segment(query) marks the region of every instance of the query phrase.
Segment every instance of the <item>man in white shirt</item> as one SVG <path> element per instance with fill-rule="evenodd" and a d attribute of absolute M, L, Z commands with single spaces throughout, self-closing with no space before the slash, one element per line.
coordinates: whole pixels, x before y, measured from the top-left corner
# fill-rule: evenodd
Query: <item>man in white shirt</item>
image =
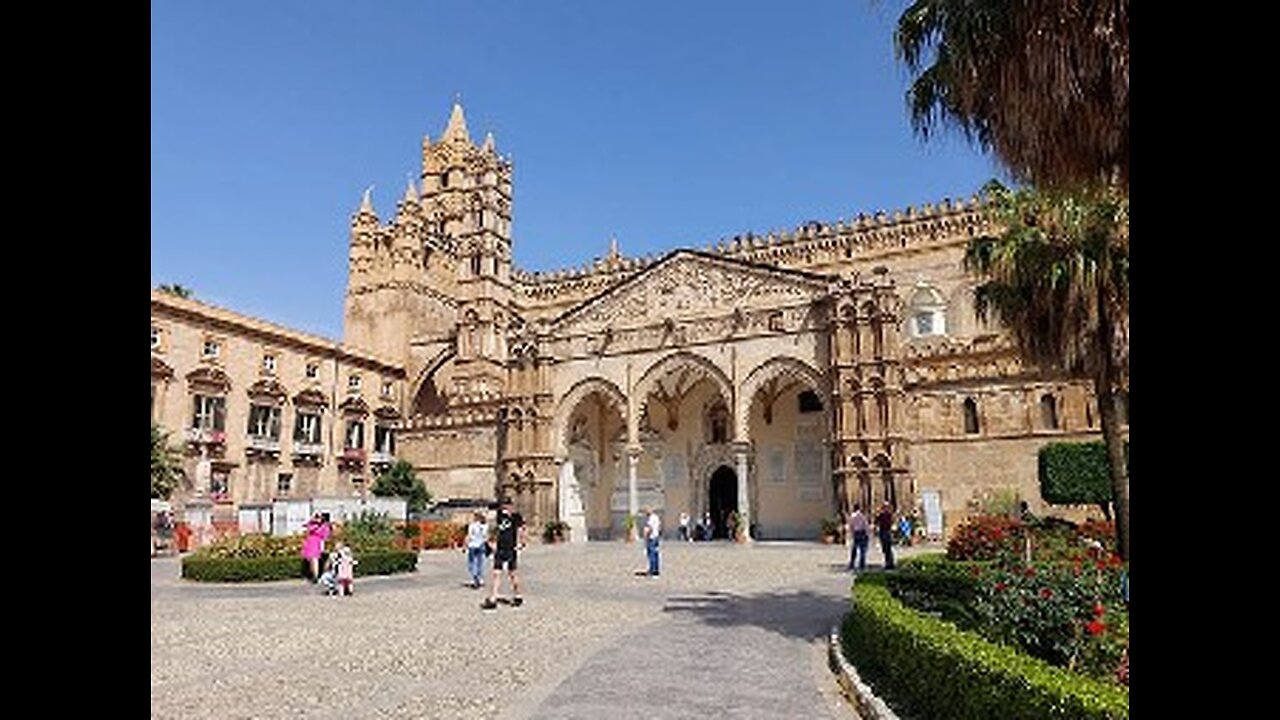
<path fill-rule="evenodd" d="M 661 530 L 661 521 L 655 510 L 649 508 L 647 520 L 644 527 L 644 536 L 648 561 L 648 576 L 655 577 L 659 575 L 659 546 Z"/>

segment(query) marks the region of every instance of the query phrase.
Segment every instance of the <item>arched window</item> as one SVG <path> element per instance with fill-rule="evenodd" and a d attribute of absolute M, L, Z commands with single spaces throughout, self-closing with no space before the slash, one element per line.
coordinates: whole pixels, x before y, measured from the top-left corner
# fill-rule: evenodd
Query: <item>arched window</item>
<path fill-rule="evenodd" d="M 946 334 L 946 304 L 941 294 L 933 288 L 925 285 L 918 285 L 909 303 L 908 322 L 908 335 L 913 338 L 919 338 L 935 336 L 941 336 Z"/>
<path fill-rule="evenodd" d="M 808 413 L 821 412 L 824 408 L 821 400 L 817 394 L 811 390 L 805 390 L 798 394 L 798 409 L 800 413 Z"/>
<path fill-rule="evenodd" d="M 1056 399 L 1052 394 L 1046 393 L 1040 397 L 1040 405 L 1041 427 L 1044 429 L 1059 429 Z"/>
<path fill-rule="evenodd" d="M 711 444 L 724 443 L 728 441 L 728 422 L 729 418 L 727 406 L 722 403 L 717 403 L 708 410 L 707 417 L 707 442 Z"/>
<path fill-rule="evenodd" d="M 973 398 L 966 398 L 963 403 L 964 427 L 966 434 L 979 434 L 979 421 L 976 402 Z"/>

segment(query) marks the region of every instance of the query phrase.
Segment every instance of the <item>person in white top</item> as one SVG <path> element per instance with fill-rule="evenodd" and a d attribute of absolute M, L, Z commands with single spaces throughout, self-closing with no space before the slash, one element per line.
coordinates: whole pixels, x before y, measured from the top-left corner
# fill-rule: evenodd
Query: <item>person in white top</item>
<path fill-rule="evenodd" d="M 679 519 L 679 536 L 681 540 L 692 542 L 693 538 L 690 532 L 690 517 L 687 512 L 681 512 Z"/>
<path fill-rule="evenodd" d="M 466 545 L 465 549 L 467 556 L 468 568 L 471 578 L 470 588 L 477 589 L 482 587 L 485 562 L 485 558 L 489 551 L 488 538 L 488 527 L 485 514 L 481 512 L 474 512 L 472 521 L 468 526 Z"/>
<path fill-rule="evenodd" d="M 644 529 L 644 536 L 648 561 L 648 576 L 655 577 L 659 575 L 659 546 L 661 531 L 661 521 L 655 510 L 648 509 L 648 517 Z"/>
<path fill-rule="evenodd" d="M 848 567 L 849 571 L 866 569 L 866 557 L 869 540 L 869 523 L 866 517 L 862 512 L 859 504 L 855 504 L 853 511 L 849 516 L 848 527 L 848 534 L 852 541 L 851 553 Z"/>

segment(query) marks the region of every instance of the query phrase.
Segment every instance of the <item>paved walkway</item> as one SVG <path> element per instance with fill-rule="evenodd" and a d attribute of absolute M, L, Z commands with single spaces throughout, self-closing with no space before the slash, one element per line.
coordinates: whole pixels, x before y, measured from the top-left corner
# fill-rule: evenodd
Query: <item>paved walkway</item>
<path fill-rule="evenodd" d="M 465 561 L 461 552 L 424 551 L 416 574 L 358 580 L 355 597 L 329 599 L 301 580 L 239 586 L 213 586 L 180 581 L 176 559 L 152 560 L 151 715 L 158 718 L 293 717 L 324 718 L 597 718 L 632 709 L 650 718 L 853 718 L 826 667 L 822 638 L 848 607 L 847 548 L 804 543 L 692 544 L 669 541 L 662 546 L 663 577 L 635 576 L 644 565 L 643 544 L 616 543 L 532 547 L 520 557 L 527 604 L 483 613 L 478 606 L 484 592 L 465 588 Z"/>

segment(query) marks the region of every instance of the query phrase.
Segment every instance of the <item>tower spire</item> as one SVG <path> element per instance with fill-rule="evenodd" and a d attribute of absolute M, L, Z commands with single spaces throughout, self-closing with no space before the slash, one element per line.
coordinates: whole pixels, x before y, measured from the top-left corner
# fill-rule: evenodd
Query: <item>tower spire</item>
<path fill-rule="evenodd" d="M 372 205 L 371 196 L 373 186 L 371 185 L 365 189 L 358 212 L 362 214 L 366 213 L 376 215 L 376 214 Z"/>
<path fill-rule="evenodd" d="M 409 177 L 407 186 L 403 200 L 406 202 L 415 202 L 417 199 L 417 193 L 411 176 Z"/>
<path fill-rule="evenodd" d="M 470 139 L 466 123 L 463 109 L 459 99 L 455 99 L 450 118 L 441 139 L 442 141 L 453 140 L 462 140 L 470 142 Z"/>

